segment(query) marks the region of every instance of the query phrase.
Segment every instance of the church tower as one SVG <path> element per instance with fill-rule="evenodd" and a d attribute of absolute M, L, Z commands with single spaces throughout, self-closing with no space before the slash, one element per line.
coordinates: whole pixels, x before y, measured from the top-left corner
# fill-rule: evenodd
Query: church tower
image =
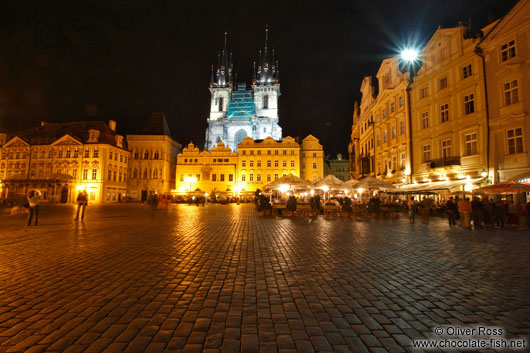
<path fill-rule="evenodd" d="M 270 48 L 268 41 L 268 25 L 265 32 L 265 43 L 263 49 L 259 51 L 257 71 L 254 66 L 253 74 L 252 87 L 254 94 L 256 116 L 259 118 L 279 119 L 278 114 L 278 99 L 280 95 L 279 70 L 278 62 L 275 57 L 275 50 Z M 271 135 L 273 138 L 277 138 Z"/>
<path fill-rule="evenodd" d="M 224 33 L 224 47 L 218 55 L 217 66 L 214 73 L 214 66 L 211 67 L 211 74 L 209 88 L 211 96 L 210 120 L 218 120 L 224 118 L 226 119 L 228 103 L 231 98 L 231 96 L 233 85 L 233 71 L 232 52 L 228 53 L 227 44 L 227 32 Z"/>
<path fill-rule="evenodd" d="M 264 48 L 259 51 L 258 66 L 254 62 L 252 85 L 248 90 L 245 82 L 237 82 L 237 76 L 233 74 L 232 54 L 228 54 L 226 32 L 224 48 L 218 56 L 218 62 L 216 70 L 212 65 L 209 88 L 211 96 L 210 114 L 208 120 L 208 127 L 206 131 L 205 149 L 209 150 L 221 141 L 233 151 L 237 151 L 237 146 L 246 136 L 258 140 L 270 137 L 279 141 L 282 137 L 282 130 L 278 123 L 278 99 L 280 92 L 278 63 L 275 59 L 275 51 L 270 49 L 268 41 L 268 28 L 266 28 Z"/>

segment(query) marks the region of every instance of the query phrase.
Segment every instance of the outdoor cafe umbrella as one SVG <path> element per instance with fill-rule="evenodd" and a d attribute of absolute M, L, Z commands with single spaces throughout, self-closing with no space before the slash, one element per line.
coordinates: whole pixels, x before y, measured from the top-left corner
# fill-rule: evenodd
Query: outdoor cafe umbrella
<path fill-rule="evenodd" d="M 271 190 L 279 190 L 288 186 L 288 190 L 311 189 L 312 187 L 310 183 L 292 174 L 288 174 L 264 186 L 264 190 L 268 191 Z"/>
<path fill-rule="evenodd" d="M 341 191 L 349 189 L 348 185 L 344 182 L 333 175 L 330 174 L 323 178 L 314 182 L 313 185 L 316 188 L 323 188 L 327 186 L 328 190 L 335 191 Z"/>
<path fill-rule="evenodd" d="M 355 185 L 355 187 L 359 189 L 374 190 L 378 190 L 382 191 L 394 188 L 395 187 L 391 185 L 373 177 L 369 176 L 365 178 L 359 181 L 360 182 Z"/>
<path fill-rule="evenodd" d="M 473 190 L 473 192 L 479 193 L 492 194 L 514 194 L 521 193 L 530 192 L 530 185 L 519 183 L 515 181 L 510 181 L 503 183 L 495 184 L 487 186 Z"/>
<path fill-rule="evenodd" d="M 359 181 L 355 179 L 351 179 L 345 182 L 345 184 L 351 189 L 353 189 L 359 182 Z"/>

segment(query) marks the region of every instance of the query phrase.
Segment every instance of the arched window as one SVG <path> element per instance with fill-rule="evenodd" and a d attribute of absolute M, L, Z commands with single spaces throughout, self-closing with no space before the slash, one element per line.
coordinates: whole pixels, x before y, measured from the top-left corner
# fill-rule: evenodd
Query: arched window
<path fill-rule="evenodd" d="M 136 150 L 134 153 L 134 159 L 136 159 L 136 161 L 139 157 L 139 152 Z"/>
<path fill-rule="evenodd" d="M 156 151 L 155 150 L 153 159 L 158 160 L 159 158 L 159 153 L 160 152 Z"/>
<path fill-rule="evenodd" d="M 145 160 L 149 159 L 149 151 L 146 150 L 144 153 L 144 159 L 147 159 Z"/>
<path fill-rule="evenodd" d="M 148 173 L 147 169 L 144 169 L 143 178 L 146 179 L 147 179 Z"/>
<path fill-rule="evenodd" d="M 224 99 L 225 98 L 221 97 L 219 99 L 219 109 L 218 109 L 220 112 L 223 111 L 223 107 Z"/>
<path fill-rule="evenodd" d="M 157 179 L 158 177 L 158 171 L 156 168 L 153 172 L 153 179 Z"/>
<path fill-rule="evenodd" d="M 133 178 L 138 178 L 138 172 L 136 168 L 135 168 L 133 172 Z"/>
<path fill-rule="evenodd" d="M 268 109 L 269 103 L 269 99 L 268 95 L 264 95 L 263 98 L 263 109 Z"/>

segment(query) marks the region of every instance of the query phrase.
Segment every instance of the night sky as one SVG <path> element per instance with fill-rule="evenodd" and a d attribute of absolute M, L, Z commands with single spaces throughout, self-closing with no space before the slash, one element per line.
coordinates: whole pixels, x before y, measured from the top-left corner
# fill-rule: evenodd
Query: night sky
<path fill-rule="evenodd" d="M 0 128 L 14 131 L 38 125 L 42 121 L 53 122 L 114 119 L 118 124 L 118 132 L 125 134 L 139 131 L 152 112 L 165 112 L 174 139 L 186 145 L 190 140 L 203 147 L 210 100 L 208 85 L 211 65 L 216 62 L 217 51 L 222 48 L 225 27 L 229 34 L 229 48 L 233 50 L 234 66 L 239 82 L 251 82 L 252 64 L 264 42 L 264 25 L 269 24 L 270 45 L 276 50 L 281 72 L 280 124 L 285 135 L 304 137 L 311 133 L 320 139 L 327 154 L 347 153 L 354 101 L 360 98 L 359 87 L 364 76 L 375 75 L 382 59 L 396 55 L 398 48 L 410 41 L 425 43 L 438 26 L 452 27 L 471 18 L 472 31 L 477 31 L 486 24 L 490 13 L 499 18 L 515 0 L 420 0 L 408 1 L 360 0 L 292 1 L 88 1 L 29 1 L 1 0 L 0 7 Z"/>

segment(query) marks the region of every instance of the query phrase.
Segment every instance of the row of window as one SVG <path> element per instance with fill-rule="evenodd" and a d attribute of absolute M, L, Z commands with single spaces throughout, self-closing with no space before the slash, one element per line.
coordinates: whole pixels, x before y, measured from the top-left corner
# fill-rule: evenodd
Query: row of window
<path fill-rule="evenodd" d="M 64 149 L 59 149 L 56 154 L 57 158 L 79 158 L 79 150 L 77 149 L 69 150 L 71 149 L 62 150 Z M 53 158 L 53 150 L 43 150 L 39 151 L 32 151 L 32 158 L 36 159 Z M 3 153 L 2 155 L 2 159 L 6 159 L 7 157 L 10 159 L 27 159 L 27 152 L 9 152 L 9 154 Z M 109 159 L 122 162 L 123 163 L 127 163 L 127 157 L 120 153 L 109 151 Z M 99 158 L 99 149 L 92 149 L 92 158 Z M 83 156 L 85 158 L 90 158 L 91 149 L 85 149 Z"/>
<path fill-rule="evenodd" d="M 133 179 L 143 178 L 144 179 L 157 179 L 162 176 L 162 171 L 157 169 L 149 169 L 145 168 L 142 172 L 142 169 L 139 170 L 135 168 L 133 171 Z"/>
<path fill-rule="evenodd" d="M 382 162 L 383 170 L 381 167 L 381 161 L 377 161 L 377 174 L 392 172 L 393 173 L 397 171 L 397 156 L 393 156 L 390 158 L 384 158 Z M 406 152 L 400 153 L 399 167 L 400 169 L 404 169 L 406 165 Z"/>
<path fill-rule="evenodd" d="M 248 164 L 249 167 L 254 167 L 255 163 L 257 167 L 261 167 L 262 163 L 261 164 L 261 160 L 253 161 L 255 160 L 250 160 Z M 243 167 L 247 167 L 247 163 L 246 159 L 241 161 L 241 166 Z M 271 160 L 267 160 L 267 164 L 266 162 L 267 167 L 272 167 L 272 162 Z M 274 160 L 274 167 L 279 167 L 279 160 Z M 290 163 L 290 167 L 295 167 L 295 160 L 291 160 Z M 287 161 L 283 159 L 282 164 L 283 167 L 287 167 Z"/>
<path fill-rule="evenodd" d="M 158 160 L 160 158 L 160 154 L 159 151 L 149 151 L 147 150 L 142 153 L 138 152 L 140 151 L 135 150 L 133 153 L 133 158 L 136 160 L 140 159 L 140 156 L 143 156 L 142 160 L 143 159 L 147 160 L 150 159 Z"/>
<path fill-rule="evenodd" d="M 240 148 L 241 154 L 243 155 L 247 155 L 247 150 Z M 295 155 L 296 154 L 295 149 L 290 149 L 290 152 L 289 152 L 291 155 Z M 283 148 L 282 153 L 283 155 L 287 155 L 288 154 L 288 150 L 284 149 Z M 250 155 L 254 155 L 255 153 L 255 151 L 253 150 L 249 150 L 248 153 Z M 261 155 L 263 150 L 259 149 L 256 152 L 257 155 Z M 274 155 L 279 155 L 280 153 L 278 149 L 274 150 Z M 267 150 L 267 155 L 272 155 L 272 150 Z"/>

